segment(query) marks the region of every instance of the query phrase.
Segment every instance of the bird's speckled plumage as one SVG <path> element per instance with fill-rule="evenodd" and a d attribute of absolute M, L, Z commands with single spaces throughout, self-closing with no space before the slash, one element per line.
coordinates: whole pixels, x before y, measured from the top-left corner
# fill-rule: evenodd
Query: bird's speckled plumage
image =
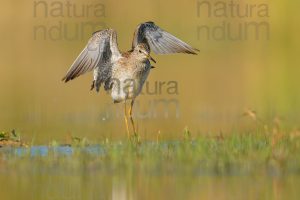
<path fill-rule="evenodd" d="M 131 113 L 134 100 L 140 93 L 152 67 L 150 62 L 155 60 L 150 56 L 150 52 L 152 51 L 157 54 L 164 54 L 181 53 L 196 54 L 197 49 L 192 48 L 191 46 L 169 33 L 159 27 L 152 22 L 146 22 L 138 25 L 135 31 L 131 50 L 127 52 L 123 53 L 119 51 L 117 41 L 117 33 L 112 29 L 108 29 L 95 32 L 92 36 L 83 50 L 74 62 L 63 79 L 63 81 L 67 82 L 85 73 L 93 70 L 94 74 L 91 90 L 95 88 L 97 92 L 103 84 L 105 90 L 111 90 L 111 95 L 114 102 L 126 102 L 127 99 L 131 99 L 130 115 L 132 124 L 133 122 Z M 127 126 L 127 120 L 125 117 L 126 124 Z"/>
<path fill-rule="evenodd" d="M 149 59 L 150 53 L 151 50 L 158 54 L 187 53 L 195 55 L 197 50 L 169 33 L 163 30 L 152 22 L 148 22 L 138 25 L 135 31 L 131 50 L 122 54 L 118 49 L 117 38 L 117 33 L 112 29 L 108 29 L 95 32 L 92 36 L 83 50 L 74 62 L 63 79 L 66 83 L 67 82 L 85 73 L 94 70 L 94 78 L 91 89 L 99 90 L 102 84 L 104 85 L 104 89 L 108 90 L 112 89 L 112 97 L 115 102 L 119 102 L 128 98 L 130 99 L 136 97 L 139 93 L 149 73 L 151 66 Z M 116 94 L 116 82 L 124 81 L 131 82 L 128 80 L 135 80 L 136 92 L 133 94 L 130 88 L 131 94 L 124 94 L 124 90 L 120 89 L 119 98 Z M 118 85 L 120 86 L 128 87 L 128 83 L 121 84 Z M 139 53 L 139 49 L 144 52 Z"/>
<path fill-rule="evenodd" d="M 111 95 L 115 103 L 116 102 L 120 102 L 126 99 L 133 99 L 138 96 L 142 89 L 144 83 L 147 78 L 151 68 L 151 65 L 146 53 L 147 53 L 146 49 L 141 45 L 140 45 L 133 50 L 133 51 L 129 53 L 123 54 L 123 57 L 118 60 L 113 66 L 111 80 L 112 84 L 111 88 L 112 90 Z M 138 52 L 142 50 L 142 53 Z"/>

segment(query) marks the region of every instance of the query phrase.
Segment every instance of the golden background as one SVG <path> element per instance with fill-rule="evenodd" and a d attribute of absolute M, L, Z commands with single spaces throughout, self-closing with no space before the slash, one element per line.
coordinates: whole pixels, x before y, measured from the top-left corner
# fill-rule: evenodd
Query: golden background
<path fill-rule="evenodd" d="M 69 67 L 85 45 L 92 32 L 87 30 L 82 36 L 70 41 L 64 37 L 54 40 L 48 37 L 44 39 L 39 34 L 35 39 L 34 31 L 37 26 L 42 26 L 48 29 L 63 23 L 71 34 L 74 27 L 86 22 L 98 22 L 117 30 L 120 50 L 130 50 L 133 31 L 140 22 L 153 21 L 161 27 L 200 50 L 199 55 L 152 55 L 158 62 L 149 77 L 149 84 L 152 91 L 156 82 L 176 81 L 178 85 L 178 95 L 167 94 L 165 86 L 162 90 L 162 94 L 139 96 L 135 111 L 139 132 L 146 139 L 155 138 L 159 130 L 164 138 L 178 138 L 185 127 L 189 128 L 194 135 L 201 134 L 230 133 L 234 130 L 247 130 L 254 125 L 242 116 L 245 109 L 253 109 L 261 119 L 270 122 L 276 117 L 280 117 L 289 128 L 297 128 L 299 123 L 300 102 L 299 79 L 300 74 L 298 53 L 299 39 L 299 2 L 267 1 L 239 1 L 240 5 L 265 3 L 269 10 L 269 17 L 259 17 L 255 11 L 252 17 L 241 18 L 237 17 L 208 17 L 204 11 L 199 17 L 197 11 L 198 1 L 160 1 L 156 0 L 122 1 L 68 1 L 79 9 L 88 5 L 104 4 L 103 17 L 93 15 L 80 17 L 56 17 L 51 15 L 45 16 L 45 11 L 42 7 L 34 8 L 34 1 L 6 1 L 1 3 L 0 13 L 1 33 L 0 88 L 1 93 L 0 106 L 0 129 L 5 130 L 17 129 L 21 133 L 23 138 L 43 142 L 52 139 L 63 139 L 67 134 L 94 139 L 113 138 L 126 138 L 122 115 L 123 105 L 113 105 L 110 96 L 102 91 L 98 94 L 89 90 L 92 79 L 92 72 L 65 85 L 61 80 Z M 203 24 L 213 28 L 224 21 L 232 25 L 232 33 L 237 33 L 237 23 L 266 21 L 270 26 L 269 39 L 262 37 L 256 40 L 252 31 L 245 40 L 233 41 L 226 38 L 222 40 L 208 39 L 198 35 L 197 28 Z M 163 108 L 159 106 L 155 108 L 158 116 L 138 117 L 138 112 L 146 114 L 152 101 L 162 99 L 167 100 L 176 99 L 179 106 L 179 116 L 176 116 L 176 109 L 173 104 L 169 109 L 169 116 L 165 117 Z M 48 6 L 48 11 L 53 10 L 53 2 L 65 3 L 67 1 L 43 1 Z"/>

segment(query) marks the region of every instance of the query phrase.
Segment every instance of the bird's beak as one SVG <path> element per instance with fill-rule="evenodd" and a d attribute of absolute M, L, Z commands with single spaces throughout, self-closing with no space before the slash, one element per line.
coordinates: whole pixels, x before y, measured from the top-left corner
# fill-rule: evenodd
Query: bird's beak
<path fill-rule="evenodd" d="M 153 58 L 149 55 L 148 54 L 148 59 L 149 59 L 155 63 L 157 62 L 153 59 L 155 58 Z"/>

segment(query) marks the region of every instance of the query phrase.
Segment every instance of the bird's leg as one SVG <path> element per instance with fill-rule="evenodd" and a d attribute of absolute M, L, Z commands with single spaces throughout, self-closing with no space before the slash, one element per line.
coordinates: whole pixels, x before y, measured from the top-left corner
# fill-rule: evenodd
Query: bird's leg
<path fill-rule="evenodd" d="M 126 100 L 125 99 L 124 108 L 124 116 L 125 122 L 127 133 L 128 140 L 130 138 L 130 134 L 128 125 L 127 114 L 126 104 Z"/>
<path fill-rule="evenodd" d="M 137 132 L 136 131 L 133 118 L 132 115 L 132 111 L 134 103 L 134 98 L 131 102 L 129 111 L 129 115 L 133 129 L 134 133 L 135 136 Z"/>

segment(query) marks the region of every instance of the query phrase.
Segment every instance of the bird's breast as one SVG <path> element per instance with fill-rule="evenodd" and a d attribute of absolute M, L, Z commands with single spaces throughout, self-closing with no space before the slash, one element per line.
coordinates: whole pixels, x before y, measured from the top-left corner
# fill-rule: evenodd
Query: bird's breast
<path fill-rule="evenodd" d="M 112 76 L 112 88 L 111 95 L 114 101 L 119 101 L 117 102 L 123 101 L 127 99 L 132 99 L 139 95 L 141 91 L 145 81 L 147 79 L 151 66 L 149 61 L 147 62 L 129 62 L 119 61 L 121 62 L 116 62 L 113 67 Z"/>

